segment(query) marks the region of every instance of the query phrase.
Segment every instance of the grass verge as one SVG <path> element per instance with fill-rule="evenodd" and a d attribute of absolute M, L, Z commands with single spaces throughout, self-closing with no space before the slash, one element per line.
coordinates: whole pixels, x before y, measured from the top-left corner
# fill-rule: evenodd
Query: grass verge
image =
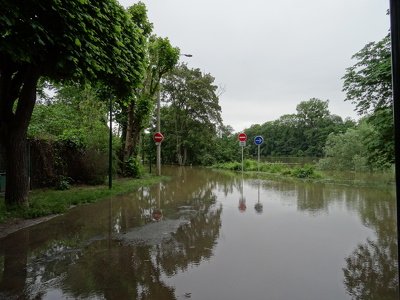
<path fill-rule="evenodd" d="M 251 160 L 244 160 L 243 165 L 243 170 L 247 172 L 258 171 L 258 167 L 261 173 L 265 173 L 276 174 L 290 177 L 301 178 L 319 179 L 325 177 L 320 173 L 316 172 L 313 165 L 307 164 L 303 166 L 296 166 L 292 168 L 282 164 L 277 163 L 261 162 L 259 166 L 257 161 Z M 214 168 L 227 170 L 234 171 L 238 171 L 242 170 L 242 163 L 236 162 L 231 162 L 227 163 L 222 163 L 211 166 Z"/>
<path fill-rule="evenodd" d="M 31 219 L 56 214 L 64 213 L 73 206 L 98 202 L 110 197 L 122 194 L 136 190 L 141 187 L 145 186 L 149 186 L 159 182 L 169 180 L 169 177 L 147 174 L 140 179 L 124 178 L 113 180 L 113 186 L 111 190 L 107 185 L 91 186 L 72 186 L 71 189 L 65 190 L 39 189 L 31 191 L 29 197 L 29 207 L 20 206 L 10 207 L 6 207 L 4 201 L 4 195 L 0 197 L 0 223 L 4 222 L 11 218 L 16 218 Z"/>

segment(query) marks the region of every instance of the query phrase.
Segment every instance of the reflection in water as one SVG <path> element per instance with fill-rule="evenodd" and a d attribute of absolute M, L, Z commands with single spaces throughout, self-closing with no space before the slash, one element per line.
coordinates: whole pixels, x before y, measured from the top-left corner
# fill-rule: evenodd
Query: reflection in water
<path fill-rule="evenodd" d="M 332 299 L 338 300 L 393 299 L 398 298 L 396 212 L 393 192 L 303 183 L 291 183 L 280 181 L 254 180 L 248 175 L 219 172 L 198 168 L 165 168 L 162 172 L 175 176 L 174 180 L 95 204 L 72 209 L 68 214 L 14 233 L 0 240 L 0 299 L 220 299 L 240 299 L 309 300 Z M 246 211 L 246 196 L 253 201 L 254 209 L 240 215 L 236 206 L 239 197 L 239 212 Z"/>
<path fill-rule="evenodd" d="M 152 216 L 152 217 L 154 221 L 161 221 L 163 217 L 163 214 L 161 208 L 161 203 L 160 198 L 161 200 L 161 183 L 157 183 L 159 184 L 156 184 L 157 206 L 153 211 Z"/>
<path fill-rule="evenodd" d="M 398 288 L 398 274 L 397 269 L 398 259 L 397 252 L 396 215 L 396 211 L 395 202 L 382 199 L 382 196 L 375 191 L 369 194 L 364 201 L 357 202 L 362 221 L 365 225 L 372 228 L 376 234 L 376 240 L 367 239 L 365 243 L 360 243 L 354 250 L 351 255 L 346 258 L 346 268 L 343 269 L 345 279 L 344 280 L 347 290 L 354 300 L 375 299 L 373 300 L 393 299 L 397 299 L 399 291 Z"/>
<path fill-rule="evenodd" d="M 263 212 L 263 205 L 260 201 L 260 180 L 261 179 L 257 178 L 258 186 L 257 191 L 258 189 L 258 195 L 257 202 L 254 206 L 254 208 L 257 214 L 262 214 Z"/>
<path fill-rule="evenodd" d="M 239 203 L 238 207 L 239 211 L 243 213 L 246 212 L 247 207 L 246 204 L 246 200 L 244 196 L 244 184 L 243 169 L 242 172 L 242 176 L 240 184 L 240 194 Z"/>

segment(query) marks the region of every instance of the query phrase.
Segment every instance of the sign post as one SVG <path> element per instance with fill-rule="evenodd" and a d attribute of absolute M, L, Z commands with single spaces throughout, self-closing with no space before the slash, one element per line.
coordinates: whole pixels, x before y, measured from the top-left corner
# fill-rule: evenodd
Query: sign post
<path fill-rule="evenodd" d="M 162 134 L 160 132 L 156 132 L 153 136 L 153 140 L 154 140 L 157 146 L 157 158 L 156 163 L 157 175 L 161 176 L 161 143 L 164 138 Z"/>
<path fill-rule="evenodd" d="M 239 144 L 242 148 L 242 174 L 243 172 L 243 168 L 244 148 L 246 145 L 246 143 L 247 135 L 243 133 L 240 133 L 238 136 Z"/>
<path fill-rule="evenodd" d="M 254 141 L 257 146 L 258 144 L 258 174 L 260 171 L 260 146 L 263 142 L 263 137 L 259 136 L 258 136 L 254 138 Z"/>

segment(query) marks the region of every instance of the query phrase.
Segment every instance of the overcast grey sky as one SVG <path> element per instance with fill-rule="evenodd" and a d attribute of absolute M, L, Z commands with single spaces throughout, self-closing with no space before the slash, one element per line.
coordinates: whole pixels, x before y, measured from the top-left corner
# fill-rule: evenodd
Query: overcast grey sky
<path fill-rule="evenodd" d="M 231 0 L 141 0 L 147 7 L 149 20 L 154 24 L 154 33 L 162 37 L 168 37 L 172 45 L 180 48 L 182 53 L 192 53 L 192 58 L 181 57 L 181 61 L 187 62 L 190 68 L 197 68 L 215 77 L 215 84 L 225 86 L 226 92 L 219 97 L 224 125 L 231 125 L 237 133 L 254 124 L 260 124 L 278 119 L 282 115 L 296 113 L 296 107 L 300 102 L 315 98 L 330 100 L 329 107 L 331 114 L 358 119 L 354 105 L 344 101 L 345 96 L 342 91 L 344 70 L 357 62 L 350 57 L 370 42 L 380 40 L 389 32 L 390 20 L 386 13 L 389 6 L 389 0 L 269 0 L 249 0 L 245 1 Z M 139 2 L 134 0 L 118 0 L 125 8 Z"/>

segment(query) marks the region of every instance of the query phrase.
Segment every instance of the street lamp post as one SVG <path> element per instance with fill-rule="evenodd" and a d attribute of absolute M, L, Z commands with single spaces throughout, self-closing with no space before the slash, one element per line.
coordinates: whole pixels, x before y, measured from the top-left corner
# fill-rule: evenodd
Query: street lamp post
<path fill-rule="evenodd" d="M 156 173 L 159 177 L 161 174 L 161 142 L 157 143 L 157 148 L 156 165 Z M 157 132 L 160 132 L 160 92 L 158 92 L 157 97 Z"/>

